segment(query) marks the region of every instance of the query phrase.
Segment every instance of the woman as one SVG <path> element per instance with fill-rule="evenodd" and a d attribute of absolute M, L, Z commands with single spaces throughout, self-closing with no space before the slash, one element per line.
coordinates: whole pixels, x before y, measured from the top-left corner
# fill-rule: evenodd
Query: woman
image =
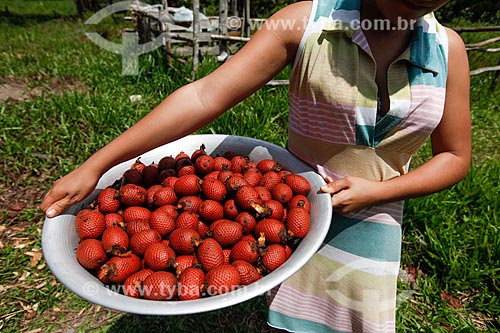
<path fill-rule="evenodd" d="M 290 85 L 289 151 L 314 167 L 325 177 L 327 184 L 320 189 L 331 194 L 335 213 L 330 232 L 324 245 L 302 269 L 273 292 L 269 314 L 269 325 L 293 331 L 315 332 L 332 331 L 395 331 L 396 280 L 399 269 L 403 200 L 440 191 L 460 181 L 467 174 L 471 157 L 471 129 L 469 117 L 469 77 L 467 57 L 463 43 L 456 33 L 439 25 L 431 13 L 447 2 L 442 0 L 321 0 L 300 2 L 289 6 L 273 15 L 245 47 L 213 73 L 174 92 L 138 123 L 98 151 L 79 167 L 55 183 L 42 202 L 41 208 L 51 218 L 90 194 L 101 175 L 115 165 L 151 149 L 189 134 L 202 127 L 257 90 L 289 64 L 293 67 Z M 434 157 L 422 165 L 409 172 L 410 157 L 430 135 Z"/>

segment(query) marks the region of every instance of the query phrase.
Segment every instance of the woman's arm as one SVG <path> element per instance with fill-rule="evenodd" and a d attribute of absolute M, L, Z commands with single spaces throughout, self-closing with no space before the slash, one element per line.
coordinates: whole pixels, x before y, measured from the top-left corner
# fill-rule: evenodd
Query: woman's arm
<path fill-rule="evenodd" d="M 431 136 L 433 156 L 429 161 L 406 174 L 383 182 L 373 182 L 355 177 L 347 177 L 333 182 L 328 178 L 329 184 L 322 188 L 323 192 L 333 193 L 332 204 L 341 212 L 345 213 L 368 206 L 427 195 L 448 188 L 463 179 L 467 174 L 471 161 L 471 131 L 469 97 L 470 81 L 469 66 L 465 47 L 460 37 L 453 31 L 448 28 L 449 46 L 449 53 L 448 74 L 444 112 L 440 123 Z"/>
<path fill-rule="evenodd" d="M 241 50 L 211 74 L 174 92 L 136 124 L 94 154 L 79 167 L 69 174 L 56 182 L 46 195 L 40 207 L 50 217 L 57 215 L 69 206 L 85 198 L 95 187 L 102 174 L 115 165 L 139 155 L 154 148 L 187 135 L 201 128 L 253 93 L 270 80 L 288 64 L 292 63 L 303 33 L 304 19 L 308 18 L 311 7 L 310 2 L 300 2 L 284 8 L 268 19 L 266 23 Z M 294 22 L 293 26 L 287 23 Z"/>

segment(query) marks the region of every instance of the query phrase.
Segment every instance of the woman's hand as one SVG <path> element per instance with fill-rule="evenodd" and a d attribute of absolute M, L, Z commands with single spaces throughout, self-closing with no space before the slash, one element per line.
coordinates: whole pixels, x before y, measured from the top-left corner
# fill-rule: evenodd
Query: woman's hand
<path fill-rule="evenodd" d="M 60 214 L 70 206 L 86 198 L 95 188 L 99 179 L 100 175 L 92 171 L 88 171 L 82 167 L 80 167 L 55 182 L 50 190 L 46 194 L 40 206 L 40 209 L 45 212 L 46 216 L 50 218 Z"/>
<path fill-rule="evenodd" d="M 334 181 L 331 177 L 327 176 L 325 179 L 327 183 L 326 185 L 320 187 L 321 191 L 332 194 L 332 205 L 336 211 L 345 214 L 379 203 L 380 197 L 378 194 L 382 183 L 370 181 L 362 178 L 350 176 L 340 179 Z"/>

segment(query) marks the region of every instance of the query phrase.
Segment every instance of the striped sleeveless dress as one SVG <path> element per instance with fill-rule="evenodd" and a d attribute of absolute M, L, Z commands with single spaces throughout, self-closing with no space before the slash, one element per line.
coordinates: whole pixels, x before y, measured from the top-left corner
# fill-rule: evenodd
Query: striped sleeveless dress
<path fill-rule="evenodd" d="M 289 151 L 317 169 L 320 174 L 337 179 L 350 175 L 376 181 L 382 181 L 407 173 L 412 154 L 422 145 L 440 121 L 444 107 L 447 72 L 447 36 L 445 30 L 430 13 L 416 22 L 410 45 L 390 66 L 388 72 L 388 89 L 390 97 L 390 109 L 386 115 L 377 120 L 377 87 L 375 81 L 376 67 L 367 41 L 359 24 L 360 0 L 315 0 L 310 18 L 300 45 L 290 80 Z M 304 267 L 271 292 L 268 322 L 271 326 L 297 332 L 394 332 L 398 273 L 400 265 L 403 201 L 368 208 L 346 215 L 334 214 L 328 236 L 318 251 Z"/>

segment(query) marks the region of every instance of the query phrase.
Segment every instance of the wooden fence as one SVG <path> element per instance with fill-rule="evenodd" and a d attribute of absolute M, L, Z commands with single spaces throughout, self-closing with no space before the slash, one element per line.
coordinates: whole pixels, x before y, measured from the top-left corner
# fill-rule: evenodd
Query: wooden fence
<path fill-rule="evenodd" d="M 168 7 L 167 0 L 163 0 L 162 5 L 148 6 L 131 6 L 131 13 L 135 28 L 139 35 L 139 40 L 143 43 L 151 40 L 161 35 L 164 39 L 164 50 L 171 64 L 172 59 L 186 64 L 186 56 L 191 56 L 193 68 L 193 78 L 202 56 L 208 54 L 217 55 L 218 61 L 224 61 L 229 57 L 231 52 L 235 52 L 238 48 L 238 43 L 243 43 L 250 40 L 253 28 L 261 26 L 265 20 L 249 18 L 251 0 L 245 0 L 245 8 L 243 17 L 234 16 L 228 16 L 228 0 L 219 0 L 219 16 L 209 17 L 204 20 L 200 20 L 200 11 L 199 0 L 193 0 L 192 21 L 187 24 L 175 22 L 170 14 L 176 12 L 177 8 Z M 490 47 L 495 43 L 500 42 L 500 35 L 477 43 L 466 45 L 467 53 L 476 52 L 493 53 L 500 52 L 500 47 Z M 500 59 L 498 65 L 473 69 L 469 72 L 471 76 L 493 71 L 495 73 L 490 88 L 495 89 L 498 84 L 500 73 Z M 457 27 L 453 29 L 459 33 L 492 31 L 500 33 L 500 26 L 485 26 L 483 27 Z M 275 80 L 268 83 L 272 85 L 288 84 L 287 80 Z"/>

